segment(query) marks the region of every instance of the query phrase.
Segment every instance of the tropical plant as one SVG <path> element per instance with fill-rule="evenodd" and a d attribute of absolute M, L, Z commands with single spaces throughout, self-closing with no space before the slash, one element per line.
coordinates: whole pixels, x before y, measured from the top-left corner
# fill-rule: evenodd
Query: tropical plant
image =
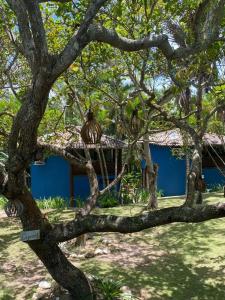
<path fill-rule="evenodd" d="M 118 195 L 118 194 L 112 191 L 109 192 L 99 197 L 97 201 L 97 205 L 102 208 L 108 208 L 117 206 L 119 204 Z"/>
<path fill-rule="evenodd" d="M 36 202 L 39 208 L 42 209 L 63 209 L 67 208 L 69 203 L 68 200 L 65 199 L 60 197 L 54 197 L 56 198 L 49 197 L 51 198 L 45 199 L 36 200 Z"/>
<path fill-rule="evenodd" d="M 93 281 L 97 294 L 97 299 L 102 300 L 119 300 L 122 293 L 121 291 L 122 283 L 121 281 L 117 281 L 112 279 L 107 278 L 103 278 L 95 276 L 93 276 Z"/>

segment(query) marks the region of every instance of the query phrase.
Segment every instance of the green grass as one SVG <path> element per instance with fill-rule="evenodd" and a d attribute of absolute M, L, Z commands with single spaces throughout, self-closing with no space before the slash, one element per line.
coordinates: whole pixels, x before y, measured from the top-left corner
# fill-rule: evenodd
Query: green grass
<path fill-rule="evenodd" d="M 4 209 L 4 207 L 7 202 L 6 198 L 5 198 L 2 196 L 0 196 L 0 209 Z"/>
<path fill-rule="evenodd" d="M 139 233 L 125 235 L 112 233 L 108 234 L 98 234 L 88 243 L 90 248 L 102 247 L 101 237 L 111 239 L 115 245 L 121 245 L 125 249 L 121 252 L 116 250 L 109 255 L 99 256 L 88 259 L 72 259 L 73 262 L 85 271 L 94 275 L 121 281 L 130 288 L 135 296 L 141 299 L 210 300 L 220 300 L 225 298 L 225 250 L 224 237 L 225 219 L 219 219 L 197 224 L 183 224 L 177 223 L 149 229 Z M 34 254 L 30 251 L 26 244 L 19 241 L 20 224 L 17 219 L 1 218 L 0 226 L 0 299 L 31 299 L 34 285 L 28 284 L 26 278 L 39 275 L 45 278 L 47 274 L 43 266 L 38 265 L 38 261 Z M 131 205 L 124 207 L 120 206 L 106 209 L 97 209 L 93 212 L 99 214 L 133 215 L 139 213 L 144 207 Z M 48 212 L 49 219 L 56 221 L 67 220 L 73 218 L 75 212 L 68 210 L 55 210 Z M 176 198 L 160 199 L 160 208 L 181 205 L 184 200 Z M 225 200 L 220 193 L 205 194 L 205 202 L 214 203 Z M 13 271 L 5 272 L 3 266 L 9 262 L 14 265 Z M 147 295 L 144 299 L 143 293 Z"/>

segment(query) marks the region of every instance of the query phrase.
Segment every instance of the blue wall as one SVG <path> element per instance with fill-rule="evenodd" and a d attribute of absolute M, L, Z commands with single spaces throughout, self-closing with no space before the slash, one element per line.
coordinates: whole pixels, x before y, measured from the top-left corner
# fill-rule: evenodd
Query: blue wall
<path fill-rule="evenodd" d="M 69 200 L 70 194 L 70 166 L 68 162 L 62 158 L 58 156 L 50 156 L 46 161 L 45 165 L 31 165 L 31 188 L 33 197 L 37 199 L 41 199 L 46 198 L 59 196 Z"/>
<path fill-rule="evenodd" d="M 168 196 L 181 195 L 185 194 L 185 186 L 186 174 L 185 170 L 186 166 L 185 160 L 177 159 L 173 156 L 170 148 L 166 146 L 150 145 L 151 154 L 152 156 L 153 162 L 158 164 L 159 169 L 158 170 L 158 180 L 157 182 L 158 186 L 158 190 L 163 190 L 164 196 Z"/>
<path fill-rule="evenodd" d="M 80 175 L 78 176 L 74 176 L 74 187 L 75 203 L 77 198 L 81 200 L 85 200 L 90 194 L 90 189 L 88 177 L 84 175 Z M 102 176 L 97 176 L 100 190 L 103 189 L 103 183 Z M 109 174 L 109 178 L 110 182 L 114 179 L 114 176 L 110 176 Z M 117 190 L 119 186 L 118 184 L 117 188 Z"/>
<path fill-rule="evenodd" d="M 181 195 L 185 194 L 186 178 L 186 174 L 185 170 L 186 168 L 186 164 L 185 160 L 177 159 L 173 156 L 170 148 L 166 146 L 150 145 L 151 152 L 153 161 L 158 164 L 159 168 L 157 185 L 158 183 L 158 190 L 162 190 L 165 196 Z M 212 188 L 214 186 L 219 184 L 224 185 L 225 183 L 225 179 L 224 177 L 217 168 L 204 168 L 203 170 L 204 180 L 208 189 Z"/>
<path fill-rule="evenodd" d="M 31 169 L 31 189 L 33 197 L 37 199 L 41 199 L 60 196 L 65 199 L 70 199 L 70 166 L 68 162 L 61 157 L 57 156 L 50 156 L 46 161 L 45 165 L 36 165 L 32 164 Z M 90 194 L 90 190 L 88 177 L 84 175 L 80 175 L 78 176 L 74 176 L 74 190 L 75 202 L 76 204 L 76 199 L 85 200 Z M 102 190 L 103 186 L 102 176 L 98 176 L 99 188 Z M 110 181 L 114 179 L 113 175 L 108 177 Z"/>
<path fill-rule="evenodd" d="M 206 183 L 208 189 L 212 188 L 214 186 L 219 184 L 224 185 L 225 183 L 225 179 L 224 177 L 217 168 L 204 168 L 203 170 L 204 180 Z"/>

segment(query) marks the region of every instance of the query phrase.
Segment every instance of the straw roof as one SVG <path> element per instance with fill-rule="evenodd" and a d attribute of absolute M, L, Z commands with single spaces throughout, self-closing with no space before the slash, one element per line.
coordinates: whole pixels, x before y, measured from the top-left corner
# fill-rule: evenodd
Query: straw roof
<path fill-rule="evenodd" d="M 84 148 L 93 149 L 97 148 L 112 149 L 116 148 L 119 149 L 126 148 L 127 144 L 124 142 L 118 139 L 103 134 L 101 138 L 101 143 L 99 144 L 85 144 L 82 140 L 80 133 L 81 127 L 76 126 L 75 128 L 67 130 L 63 132 L 58 132 L 50 134 L 48 134 L 39 138 L 40 143 L 41 142 L 47 142 L 50 144 L 61 147 L 65 148 L 80 149 L 86 149 Z"/>
<path fill-rule="evenodd" d="M 149 143 L 152 144 L 164 146 L 184 146 L 183 137 L 179 129 L 172 129 L 174 130 L 163 131 L 165 132 L 160 132 L 149 135 Z M 216 133 L 206 133 L 203 137 L 203 141 L 205 145 L 209 144 L 214 145 L 224 145 L 225 143 L 225 136 L 214 134 Z M 188 141 L 191 146 L 193 143 L 192 139 L 189 135 Z"/>

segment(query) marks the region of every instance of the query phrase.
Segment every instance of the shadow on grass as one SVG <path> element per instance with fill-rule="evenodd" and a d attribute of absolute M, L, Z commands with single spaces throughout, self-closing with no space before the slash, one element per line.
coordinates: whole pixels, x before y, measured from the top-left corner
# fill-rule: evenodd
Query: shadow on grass
<path fill-rule="evenodd" d="M 225 286 L 223 282 L 218 282 L 218 277 L 223 276 L 222 269 L 218 271 L 214 271 L 210 268 L 204 267 L 198 267 L 184 263 L 182 256 L 175 254 L 174 255 L 162 256 L 159 260 L 150 262 L 148 261 L 132 269 L 125 268 L 117 268 L 111 265 L 109 270 L 105 266 L 98 262 L 91 264 L 87 262 L 83 264 L 83 268 L 88 272 L 97 276 L 113 278 L 115 280 L 121 279 L 124 284 L 129 286 L 134 291 L 136 291 L 135 296 L 140 297 L 140 295 L 136 292 L 144 288 L 148 289 L 150 294 L 150 299 L 167 299 L 184 300 L 188 299 L 211 300 L 224 299 L 225 290 Z M 214 280 L 216 277 L 217 283 L 210 283 L 210 280 Z"/>

